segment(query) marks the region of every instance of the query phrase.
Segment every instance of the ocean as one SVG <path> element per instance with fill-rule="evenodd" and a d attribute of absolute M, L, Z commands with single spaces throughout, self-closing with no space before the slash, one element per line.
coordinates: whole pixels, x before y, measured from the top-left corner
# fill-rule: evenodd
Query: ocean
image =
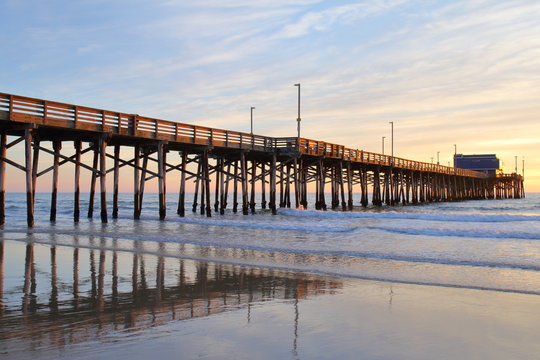
<path fill-rule="evenodd" d="M 345 344 L 343 336 L 333 340 L 332 351 L 307 354 L 313 348 L 299 340 L 298 302 L 310 298 L 339 303 L 341 298 L 344 308 L 357 306 L 349 302 L 361 287 L 387 305 L 395 293 L 412 291 L 410 298 L 421 292 L 449 300 L 456 294 L 478 297 L 505 294 L 510 302 L 525 297 L 528 306 L 540 304 L 540 193 L 527 193 L 524 199 L 489 200 L 437 203 L 409 206 L 355 208 L 352 212 L 281 209 L 273 216 L 268 208 L 246 216 L 229 210 L 222 216 L 216 213 L 210 218 L 191 212 L 191 204 L 186 203 L 186 218 L 176 216 L 176 193 L 168 194 L 167 220 L 158 220 L 157 194 L 145 194 L 141 220 L 132 220 L 132 194 L 120 194 L 119 218 L 102 225 L 99 216 L 99 202 L 92 220 L 82 216 L 79 224 L 72 221 L 72 194 L 59 193 L 57 222 L 48 222 L 50 194 L 36 193 L 35 228 L 26 228 L 25 194 L 9 193 L 6 197 L 6 224 L 0 232 L 2 243 L 2 286 L 0 293 L 0 356 L 8 358 L 101 358 L 112 354 L 117 357 L 145 358 L 155 351 L 169 349 L 169 356 L 176 357 L 170 346 L 181 341 L 176 337 L 167 342 L 164 338 L 177 334 L 187 341 L 189 334 L 215 335 L 214 341 L 231 332 L 234 320 L 222 324 L 224 313 L 244 319 L 257 311 L 269 318 L 248 321 L 235 330 L 247 331 L 256 325 L 275 321 L 290 304 L 295 309 L 288 321 L 296 317 L 295 325 L 277 323 L 269 327 L 277 331 L 259 341 L 259 350 L 236 345 L 234 352 L 218 352 L 213 345 L 201 343 L 201 336 L 184 344 L 185 358 L 234 358 L 279 358 L 282 344 L 285 356 L 293 358 L 331 358 L 341 351 L 341 358 L 355 358 L 357 339 Z M 318 305 L 309 312 L 317 324 L 312 328 L 340 333 L 341 325 L 320 321 L 328 315 L 327 305 Z M 412 351 L 406 354 L 395 349 L 400 358 L 429 358 L 441 350 L 435 348 L 426 352 Z M 281 342 L 278 327 L 283 326 L 297 329 Z M 396 358 L 392 353 L 366 352 L 367 358 Z M 532 341 L 519 349 L 533 353 L 539 347 Z M 233 339 L 242 344 L 255 334 L 242 334 Z M 87 194 L 82 194 L 81 215 L 86 215 Z M 134 354 L 133 346 L 142 342 L 148 344 Z M 531 310 L 529 321 L 538 320 L 538 311 Z M 299 338 L 316 340 L 318 331 Z M 154 350 L 156 340 L 168 344 Z M 426 322 L 426 337 L 434 336 Z M 483 346 L 476 349 L 483 356 L 488 349 Z M 498 351 L 492 358 L 508 354 Z M 363 346 L 370 350 L 373 342 Z"/>

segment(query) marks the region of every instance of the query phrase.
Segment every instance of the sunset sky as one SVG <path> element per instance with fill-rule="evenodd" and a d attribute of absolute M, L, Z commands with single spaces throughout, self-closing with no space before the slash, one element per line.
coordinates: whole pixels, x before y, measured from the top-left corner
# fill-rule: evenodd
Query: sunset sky
<path fill-rule="evenodd" d="M 249 132 L 250 107 L 254 105 L 255 133 L 273 136 L 296 136 L 297 82 L 302 86 L 302 136 L 381 153 L 381 137 L 386 136 L 386 153 L 390 148 L 390 121 L 394 121 L 394 152 L 396 156 L 428 162 L 440 152 L 441 164 L 448 165 L 457 143 L 458 153 L 496 153 L 502 161 L 506 172 L 514 171 L 515 155 L 519 160 L 519 174 L 525 159 L 525 190 L 540 192 L 540 1 L 419 1 L 393 0 L 385 1 L 237 0 L 153 0 L 82 0 L 78 1 L 0 0 L 0 92 L 43 98 L 188 123 Z M 17 179 L 11 178 L 6 190 L 20 190 Z M 124 185 L 124 190 L 130 190 L 130 179 Z"/>

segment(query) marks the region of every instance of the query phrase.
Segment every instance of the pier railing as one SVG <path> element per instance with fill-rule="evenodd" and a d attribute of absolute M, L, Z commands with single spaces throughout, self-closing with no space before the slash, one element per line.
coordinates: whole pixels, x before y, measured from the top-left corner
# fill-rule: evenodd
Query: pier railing
<path fill-rule="evenodd" d="M 298 150 L 301 154 L 317 156 L 323 156 L 329 158 L 333 158 L 356 162 L 387 166 L 392 166 L 403 169 L 432 172 L 444 174 L 481 178 L 488 178 L 489 176 L 482 172 L 475 171 L 410 160 L 356 149 L 347 148 L 342 145 L 334 144 L 310 139 L 300 138 L 298 144 Z"/>
<path fill-rule="evenodd" d="M 8 94 L 0 93 L 0 112 L 8 113 L 8 119 L 13 121 L 83 130 L 103 132 L 110 132 L 114 134 L 154 139 L 173 141 L 191 144 L 243 149 L 261 150 L 262 151 L 274 149 L 276 145 L 274 138 L 234 131 L 218 129 L 169 121 L 146 117 L 135 114 L 129 114 L 62 103 Z"/>
<path fill-rule="evenodd" d="M 486 174 L 474 171 L 421 162 L 355 149 L 351 149 L 344 146 L 310 139 L 291 137 L 277 138 L 175 122 L 146 117 L 135 114 L 129 114 L 32 98 L 8 94 L 0 92 L 0 120 L 6 120 L 72 129 L 100 132 L 107 132 L 120 135 L 171 141 L 197 145 L 263 151 L 286 150 L 297 151 L 305 155 L 321 156 L 349 161 L 388 166 L 405 169 L 440 173 L 478 178 L 488 178 Z"/>

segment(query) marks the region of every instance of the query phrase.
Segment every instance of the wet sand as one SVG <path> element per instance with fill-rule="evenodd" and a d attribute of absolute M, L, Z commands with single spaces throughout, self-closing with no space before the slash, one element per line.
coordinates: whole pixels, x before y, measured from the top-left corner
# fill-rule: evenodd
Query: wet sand
<path fill-rule="evenodd" d="M 537 331 L 540 320 L 540 295 L 360 280 L 273 269 L 190 260 L 177 256 L 50 245 L 4 240 L 2 244 L 0 331 L 0 358 L 5 359 L 105 359 L 147 359 L 155 357 L 162 359 L 482 359 L 536 359 L 540 350 Z"/>

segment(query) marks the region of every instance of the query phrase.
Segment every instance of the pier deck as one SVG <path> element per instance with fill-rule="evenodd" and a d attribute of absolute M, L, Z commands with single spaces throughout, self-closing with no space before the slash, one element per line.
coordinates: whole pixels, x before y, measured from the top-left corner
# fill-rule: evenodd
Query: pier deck
<path fill-rule="evenodd" d="M 195 188 L 192 210 L 196 211 L 199 205 L 202 213 L 211 216 L 211 181 L 214 186 L 214 210 L 223 214 L 228 205 L 229 183 L 233 185 L 232 210 L 236 212 L 240 201 L 244 215 L 256 211 L 255 196 L 256 188 L 261 190 L 261 208 L 266 208 L 266 192 L 268 188 L 269 206 L 275 214 L 277 206 L 291 207 L 291 193 L 296 207 L 307 207 L 308 183 L 315 183 L 316 209 L 326 209 L 325 190 L 327 184 L 331 188 L 331 208 L 352 209 L 354 186 L 360 185 L 360 204 L 367 207 L 369 194 L 374 205 L 472 199 L 518 198 L 524 196 L 523 177 L 517 174 L 509 174 L 491 177 L 484 173 L 411 160 L 355 149 L 322 141 L 293 137 L 271 137 L 186 124 L 130 114 L 8 94 L 0 92 L 0 225 L 5 222 L 5 168 L 8 163 L 26 174 L 28 225 L 33 226 L 33 202 L 37 178 L 53 170 L 53 185 L 51 207 L 51 221 L 56 220 L 56 197 L 59 167 L 67 163 L 75 164 L 74 185 L 74 220 L 79 222 L 80 168 L 90 170 L 91 182 L 88 217 L 92 217 L 96 182 L 100 181 L 102 222 L 107 222 L 106 174 L 114 172 L 113 217 L 118 216 L 118 188 L 120 168 L 126 166 L 133 168 L 134 184 L 134 218 L 140 218 L 145 181 L 157 178 L 160 196 L 159 217 L 165 219 L 165 179 L 168 172 L 180 171 L 180 192 L 177 212 L 182 217 L 185 213 L 185 199 L 186 181 L 194 180 Z M 6 157 L 7 150 L 21 141 L 25 147 L 24 165 Z M 40 152 L 50 153 L 54 158 L 52 165 L 39 172 L 37 167 Z M 62 142 L 73 141 L 75 153 L 70 156 L 61 153 Z M 178 163 L 167 163 L 167 152 L 178 151 L 182 160 Z M 122 147 L 133 148 L 133 159 L 122 159 L 120 153 Z M 87 152 L 95 154 L 91 165 L 81 161 L 81 155 Z M 52 142 L 52 150 L 41 145 L 45 141 Z M 149 162 L 157 163 L 157 172 L 150 169 Z M 113 159 L 113 166 L 107 169 L 107 159 Z M 107 151 L 107 147 L 114 147 L 113 155 Z M 17 137 L 10 144 L 7 136 Z"/>

